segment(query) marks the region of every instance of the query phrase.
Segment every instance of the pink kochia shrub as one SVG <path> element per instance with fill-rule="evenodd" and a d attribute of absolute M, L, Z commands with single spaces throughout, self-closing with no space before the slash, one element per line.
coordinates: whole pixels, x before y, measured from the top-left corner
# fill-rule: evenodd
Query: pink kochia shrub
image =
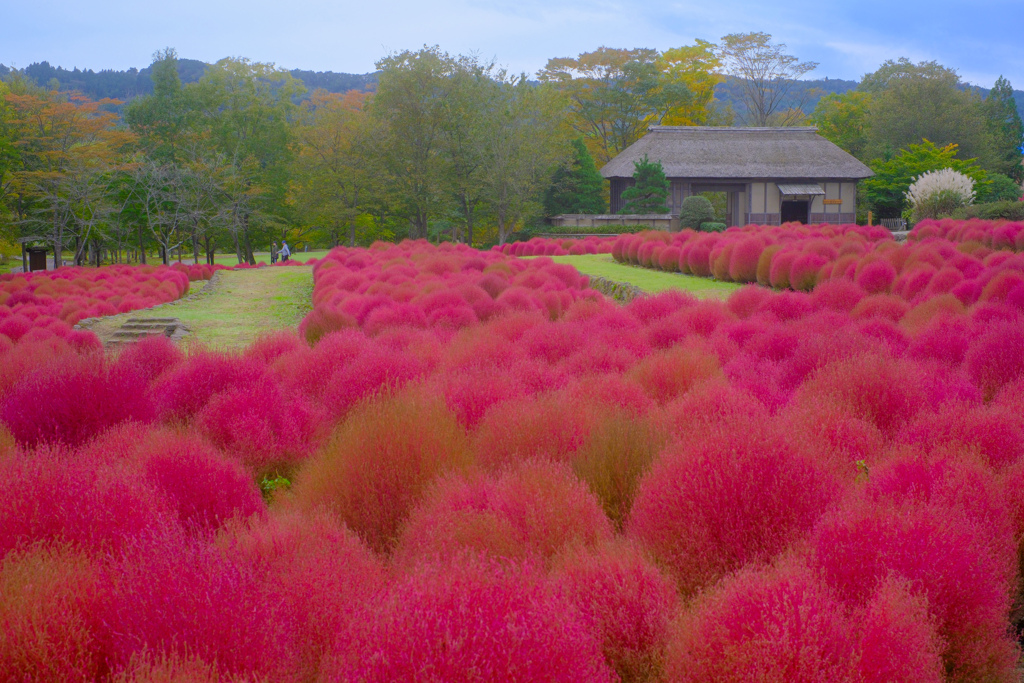
<path fill-rule="evenodd" d="M 441 480 L 409 517 L 396 551 L 396 563 L 409 564 L 419 560 L 448 559 L 470 551 L 489 554 L 501 558 L 524 559 L 548 559 L 563 548 L 572 545 L 591 545 L 612 538 L 611 525 L 594 495 L 574 476 L 568 467 L 541 461 L 529 461 L 497 478 L 455 479 Z"/>
<path fill-rule="evenodd" d="M 333 656 L 323 668 L 321 680 L 336 681 L 354 680 L 387 682 L 400 680 L 477 681 L 612 681 L 616 677 L 602 655 L 601 643 L 589 622 L 554 585 L 530 566 L 509 566 L 471 557 L 447 567 L 425 566 L 396 582 L 338 635 Z"/>
<path fill-rule="evenodd" d="M 193 267 L 139 266 L 116 265 L 99 268 L 65 267 L 56 270 L 17 274 L 0 274 L 0 334 L 17 341 L 32 328 L 37 339 L 46 336 L 66 337 L 72 334 L 71 327 L 82 319 L 124 313 L 175 300 L 188 293 L 190 280 L 209 279 L 213 272 L 206 266 Z"/>
<path fill-rule="evenodd" d="M 790 450 L 771 426 L 740 420 L 727 420 L 690 435 L 665 451 L 639 484 L 627 532 L 647 548 L 671 571 L 683 593 L 691 593 L 742 566 L 770 561 L 809 532 L 839 494 L 839 488 L 832 476 Z"/>
<path fill-rule="evenodd" d="M 898 245 L 885 229 L 852 225 L 846 226 L 747 226 L 712 235 L 685 230 L 672 234 L 656 231 L 620 236 L 612 251 L 613 258 L 624 263 L 737 282 L 755 282 L 778 289 L 809 291 L 833 281 L 852 281 L 868 293 L 893 296 L 914 306 L 947 294 L 968 307 L 980 301 L 1006 302 L 1016 307 L 1024 306 L 1024 257 L 1012 250 L 1024 251 L 1024 223 L 966 221 L 967 229 L 925 221 L 908 244 Z M 669 250 L 679 258 L 676 264 L 665 261 Z M 661 247 L 659 259 L 644 258 Z M 982 239 L 993 248 L 978 244 Z M 961 239 L 966 233 L 971 239 Z"/>
<path fill-rule="evenodd" d="M 536 237 L 524 242 L 507 243 L 493 248 L 494 250 L 504 254 L 516 256 L 550 256 L 596 254 L 610 254 L 616 238 L 608 237 L 589 236 L 584 238 L 544 238 Z"/>
<path fill-rule="evenodd" d="M 414 680 L 985 681 L 1015 680 L 1024 518 L 1024 256 L 931 237 L 904 246 L 861 228 L 781 228 L 611 242 L 619 259 L 739 280 L 783 283 L 798 291 L 746 286 L 724 301 L 666 292 L 621 306 L 590 290 L 579 272 L 550 260 L 415 242 L 334 251 L 316 266 L 312 312 L 299 331 L 281 331 L 231 354 L 156 339 L 106 355 L 94 335 L 69 330 L 73 310 L 42 312 L 24 302 L 81 289 L 109 302 L 104 278 L 4 278 L 0 307 L 0 671 L 10 680 Z M 189 274 L 168 268 L 163 294 Z M 140 289 L 163 269 L 141 270 Z"/>
<path fill-rule="evenodd" d="M 990 249 L 1019 251 L 1024 250 L 1024 222 L 994 221 L 975 219 L 965 220 L 943 219 L 937 220 L 929 219 L 917 223 L 907 238 L 911 241 L 923 241 L 933 238 L 939 238 L 955 242 L 976 242 Z"/>

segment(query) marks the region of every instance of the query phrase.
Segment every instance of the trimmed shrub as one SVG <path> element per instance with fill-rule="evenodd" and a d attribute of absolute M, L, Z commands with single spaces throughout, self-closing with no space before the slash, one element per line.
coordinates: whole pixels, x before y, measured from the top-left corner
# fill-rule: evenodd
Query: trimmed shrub
<path fill-rule="evenodd" d="M 153 407 L 145 390 L 145 378 L 128 367 L 105 368 L 101 357 L 90 356 L 82 357 L 68 356 L 61 362 L 51 362 L 30 373 L 11 388 L 0 407 L 0 418 L 20 443 L 31 446 L 47 443 L 61 443 L 73 446 L 79 446 L 102 431 L 127 420 L 148 421 L 153 419 Z"/>
<path fill-rule="evenodd" d="M 267 517 L 231 522 L 218 539 L 218 544 L 235 563 L 251 569 L 266 600 L 285 606 L 285 614 L 294 620 L 297 642 L 301 650 L 301 666 L 295 673 L 300 681 L 317 679 L 321 661 L 332 649 L 335 637 L 355 615 L 385 587 L 385 571 L 383 565 L 356 536 L 330 516 L 322 513 L 307 515 L 285 509 Z"/>
<path fill-rule="evenodd" d="M 705 197 L 697 195 L 692 195 L 683 199 L 680 209 L 680 226 L 683 228 L 688 228 L 700 231 L 702 224 L 714 221 L 715 216 L 714 209 L 710 201 Z"/>

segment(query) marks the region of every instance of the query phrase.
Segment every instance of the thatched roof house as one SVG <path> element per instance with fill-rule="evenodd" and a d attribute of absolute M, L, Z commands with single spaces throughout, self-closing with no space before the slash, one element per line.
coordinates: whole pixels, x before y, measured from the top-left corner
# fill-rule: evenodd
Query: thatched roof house
<path fill-rule="evenodd" d="M 619 154 L 601 169 L 601 174 L 611 182 L 611 209 L 614 214 L 622 207 L 621 192 L 631 185 L 635 162 L 646 156 L 652 161 L 660 161 L 671 184 L 669 208 L 676 215 L 684 197 L 703 192 L 722 192 L 728 195 L 726 220 L 730 226 L 751 223 L 775 224 L 792 220 L 808 223 L 845 223 L 855 221 L 856 181 L 872 176 L 872 171 L 851 155 L 817 134 L 817 128 L 745 128 L 652 126 L 645 136 Z"/>

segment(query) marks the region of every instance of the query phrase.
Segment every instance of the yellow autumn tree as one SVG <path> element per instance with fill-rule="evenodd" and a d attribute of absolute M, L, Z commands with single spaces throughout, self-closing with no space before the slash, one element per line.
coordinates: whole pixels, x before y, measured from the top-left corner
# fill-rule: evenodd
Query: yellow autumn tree
<path fill-rule="evenodd" d="M 725 78 L 720 74 L 721 61 L 716 52 L 716 44 L 698 38 L 694 45 L 686 45 L 664 51 L 656 61 L 664 83 L 675 86 L 677 90 L 688 90 L 689 98 L 678 99 L 668 108 L 661 121 L 662 125 L 706 125 L 713 105 L 715 88 Z"/>

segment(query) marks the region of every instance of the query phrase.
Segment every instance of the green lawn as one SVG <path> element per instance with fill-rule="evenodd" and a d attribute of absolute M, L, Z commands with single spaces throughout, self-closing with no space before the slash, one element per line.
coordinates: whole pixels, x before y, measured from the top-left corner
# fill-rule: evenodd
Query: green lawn
<path fill-rule="evenodd" d="M 700 298 L 725 298 L 742 286 L 736 283 L 718 281 L 711 279 L 626 265 L 615 262 L 609 254 L 599 255 L 573 255 L 548 257 L 558 263 L 570 264 L 583 274 L 602 277 L 613 281 L 632 284 L 647 292 L 656 293 L 671 289 L 677 289 L 689 292 Z"/>
<path fill-rule="evenodd" d="M 219 272 L 216 290 L 202 294 L 194 300 L 150 310 L 145 310 L 104 318 L 91 327 L 104 341 L 130 317 L 176 317 L 192 330 L 184 342 L 196 341 L 212 348 L 227 349 L 240 348 L 250 344 L 264 333 L 296 326 L 310 310 L 313 284 L 311 267 L 288 267 Z"/>
<path fill-rule="evenodd" d="M 328 252 L 328 250 L 319 250 L 315 251 L 293 253 L 291 260 L 304 262 L 311 258 L 322 259 Z M 238 265 L 237 256 L 233 253 L 219 253 L 215 254 L 215 263 L 227 266 L 233 266 Z M 255 252 L 254 257 L 257 263 L 270 263 L 269 252 Z"/>

